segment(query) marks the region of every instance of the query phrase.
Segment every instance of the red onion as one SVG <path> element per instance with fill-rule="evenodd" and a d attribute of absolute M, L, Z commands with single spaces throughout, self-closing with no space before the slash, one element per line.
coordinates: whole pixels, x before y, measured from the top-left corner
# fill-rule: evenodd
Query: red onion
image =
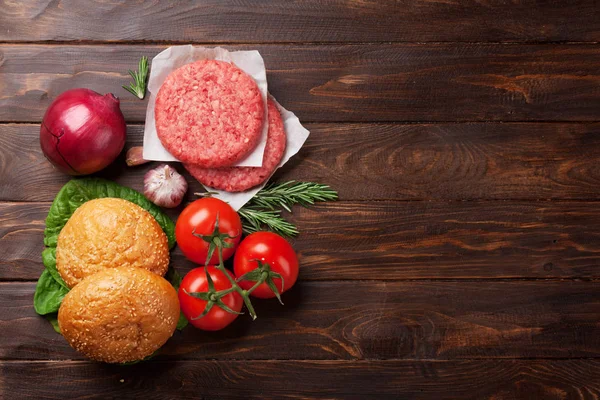
<path fill-rule="evenodd" d="M 84 175 L 96 172 L 104 168 L 114 161 L 124 147 L 126 134 L 126 124 L 119 107 L 119 100 L 112 94 L 101 95 L 91 90 L 80 88 L 66 91 L 57 97 L 47 110 L 44 116 L 40 132 L 40 142 L 43 153 L 52 164 L 65 173 L 72 175 Z"/>

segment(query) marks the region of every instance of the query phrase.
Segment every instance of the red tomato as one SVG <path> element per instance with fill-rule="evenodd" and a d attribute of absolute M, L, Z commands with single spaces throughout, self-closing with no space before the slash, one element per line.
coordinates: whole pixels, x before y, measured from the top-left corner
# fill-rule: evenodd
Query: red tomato
<path fill-rule="evenodd" d="M 237 278 L 248 272 L 252 271 L 258 267 L 257 259 L 264 263 L 269 263 L 271 271 L 278 273 L 283 277 L 284 283 L 283 291 L 281 288 L 281 279 L 273 278 L 273 281 L 281 294 L 291 288 L 296 282 L 298 275 L 299 267 L 297 255 L 292 247 L 283 237 L 271 232 L 256 232 L 246 237 L 240 244 L 234 258 L 234 271 Z M 271 298 L 275 297 L 275 293 L 268 287 L 266 283 L 263 283 L 254 290 L 250 295 L 259 298 Z M 242 281 L 238 283 L 242 288 L 247 290 L 253 286 L 254 282 L 248 281 Z"/>
<path fill-rule="evenodd" d="M 210 331 L 214 331 L 222 329 L 228 325 L 236 319 L 239 315 L 225 311 L 217 305 L 213 305 L 209 312 L 199 319 L 192 319 L 200 316 L 206 307 L 207 301 L 192 296 L 187 293 L 196 292 L 207 292 L 209 288 L 206 278 L 206 268 L 214 283 L 215 290 L 218 291 L 231 288 L 231 284 L 225 274 L 217 269 L 213 266 L 207 266 L 193 269 L 184 277 L 178 290 L 178 294 L 181 310 L 192 325 L 200 329 Z M 243 300 L 239 293 L 233 292 L 221 298 L 224 304 L 236 312 L 240 312 L 242 308 Z M 234 275 L 227 271 L 232 278 Z"/>
<path fill-rule="evenodd" d="M 233 239 L 224 239 L 226 243 L 234 245 L 228 248 L 223 247 L 223 260 L 226 260 L 234 254 L 235 249 L 241 238 L 242 230 L 242 224 L 239 216 L 233 208 L 226 203 L 218 199 L 209 197 L 197 200 L 191 203 L 183 210 L 178 219 L 176 224 L 175 233 L 178 244 L 185 256 L 190 260 L 198 264 L 205 265 L 209 248 L 209 244 L 201 238 L 193 235 L 193 232 L 200 235 L 211 235 L 214 231 L 217 214 L 219 219 L 219 232 L 233 237 Z M 218 252 L 216 248 L 208 264 L 219 264 Z"/>

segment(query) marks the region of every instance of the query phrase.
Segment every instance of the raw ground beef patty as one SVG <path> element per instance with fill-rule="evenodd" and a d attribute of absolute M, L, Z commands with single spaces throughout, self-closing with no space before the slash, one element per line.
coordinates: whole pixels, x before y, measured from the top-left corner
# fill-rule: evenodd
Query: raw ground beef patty
<path fill-rule="evenodd" d="M 155 107 L 155 118 L 157 134 L 164 147 L 174 156 L 183 162 L 191 163 L 207 167 L 217 167 L 230 166 L 243 159 L 255 148 L 261 136 L 264 119 L 264 105 L 262 96 L 256 83 L 251 77 L 234 65 L 226 62 L 213 60 L 201 60 L 181 67 L 170 74 L 161 87 L 156 98 Z"/>
<path fill-rule="evenodd" d="M 269 178 L 281 160 L 285 151 L 286 145 L 286 136 L 281 116 L 273 101 L 268 99 L 268 136 L 264 154 L 262 167 L 236 167 L 214 168 L 204 168 L 194 165 L 188 164 L 184 164 L 185 168 L 199 181 L 206 186 L 230 192 L 239 192 L 249 189 L 262 183 Z"/>

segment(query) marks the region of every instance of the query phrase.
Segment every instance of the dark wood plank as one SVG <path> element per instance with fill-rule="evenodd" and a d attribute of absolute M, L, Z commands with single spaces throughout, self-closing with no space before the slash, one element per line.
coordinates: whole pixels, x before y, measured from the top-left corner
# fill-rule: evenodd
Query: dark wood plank
<path fill-rule="evenodd" d="M 547 199 L 600 199 L 600 170 L 597 165 L 600 154 L 600 124 L 556 123 L 496 123 L 412 125 L 384 124 L 329 124 L 306 124 L 312 134 L 303 150 L 273 178 L 277 180 L 311 180 L 329 184 L 346 200 L 396 199 L 400 200 Z M 39 124 L 0 124 L 0 159 L 3 173 L 0 177 L 0 199 L 11 201 L 51 201 L 69 177 L 52 168 L 39 149 Z M 111 167 L 99 175 L 139 190 L 143 189 L 143 175 L 157 163 L 131 168 L 126 168 L 123 156 Z M 127 148 L 143 144 L 143 125 L 129 125 Z M 197 181 L 185 173 L 192 193 L 204 190 Z"/>
<path fill-rule="evenodd" d="M 597 202 L 405 202 L 384 201 L 380 202 L 338 202 L 315 206 L 310 210 L 296 208 L 290 218 L 300 229 L 301 235 L 292 241 L 300 256 L 302 265 L 300 279 L 306 280 L 367 279 L 394 279 L 533 278 L 600 278 L 600 212 Z M 0 279 L 37 279 L 42 269 L 41 258 L 44 223 L 50 203 L 0 203 Z M 172 264 L 185 272 L 194 266 L 187 262 L 178 248 L 172 254 Z M 177 213 L 176 209 L 170 213 L 175 220 Z"/>
<path fill-rule="evenodd" d="M 600 396 L 600 361 L 583 360 L 492 360 L 431 362 L 427 361 L 367 361 L 359 362 L 337 361 L 190 361 L 149 363 L 124 367 L 103 365 L 98 363 L 69 361 L 53 362 L 1 362 L 0 369 L 3 378 L 0 382 L 0 391 L 6 398 L 59 399 L 80 397 L 104 399 L 109 398 L 134 398 L 157 399 L 171 398 L 202 399 L 306 399 L 310 398 L 337 399 L 413 399 L 417 400 L 474 399 L 531 399 L 594 399 Z M 44 376 L 44 385 L 23 383 L 38 381 Z"/>
<path fill-rule="evenodd" d="M 160 359 L 429 359 L 600 357 L 600 326 L 596 323 L 600 309 L 600 282 L 594 282 L 430 282 L 385 282 L 363 281 L 359 284 L 352 282 L 300 282 L 290 292 L 283 295 L 285 307 L 274 301 L 256 301 L 255 305 L 259 318 L 253 323 L 247 315 L 240 317 L 227 329 L 213 334 L 190 328 L 176 334 L 161 351 Z M 4 337 L 0 344 L 0 359 L 82 359 L 42 317 L 35 314 L 32 305 L 34 283 L 1 283 L 0 298 L 4 307 L 0 317 Z"/>
<path fill-rule="evenodd" d="M 165 3 L 155 2 L 144 5 L 128 2 L 99 2 L 88 4 L 75 0 L 56 2 L 38 0 L 25 2 L 4 2 L 0 10 L 0 40 L 13 41 L 65 40 L 128 41 L 229 42 L 336 42 L 359 41 L 559 41 L 600 41 L 597 3 L 592 0 L 535 2 L 529 1 L 493 2 L 435 1 L 431 0 L 371 1 L 337 0 L 324 2 L 272 0 L 249 3 L 231 0 L 215 0 L 199 2 L 175 1 Z"/>
<path fill-rule="evenodd" d="M 568 45 L 386 44 L 377 46 L 367 45 L 325 46 L 319 45 L 261 45 L 229 46 L 230 49 L 255 48 L 263 55 L 268 70 L 269 90 L 283 105 L 292 110 L 305 122 L 350 121 L 481 121 L 493 120 L 514 121 L 546 120 L 559 121 L 597 121 L 600 104 L 600 47 L 593 45 Z M 0 47 L 0 82 L 0 121 L 40 121 L 46 108 L 57 95 L 70 88 L 87 87 L 103 93 L 113 92 L 122 97 L 122 108 L 128 121 L 144 121 L 146 102 L 137 100 L 120 87 L 131 79 L 125 71 L 136 66 L 141 55 L 153 56 L 167 46 L 88 46 L 6 45 Z"/>

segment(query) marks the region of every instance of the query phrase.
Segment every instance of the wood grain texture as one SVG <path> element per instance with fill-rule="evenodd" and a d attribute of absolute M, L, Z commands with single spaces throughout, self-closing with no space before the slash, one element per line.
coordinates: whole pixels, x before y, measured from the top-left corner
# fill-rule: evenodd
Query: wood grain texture
<path fill-rule="evenodd" d="M 600 362 L 596 360 L 479 360 L 475 361 L 370 361 L 356 362 L 332 361 L 187 361 L 140 364 L 127 367 L 111 366 L 86 362 L 0 362 L 0 372 L 4 382 L 0 389 L 0 394 L 7 398 L 58 399 L 78 397 L 103 399 L 110 398 L 133 398 L 160 399 L 176 397 L 190 399 L 357 399 L 388 399 L 443 400 L 466 399 L 481 400 L 526 399 L 530 400 L 595 399 L 600 395 Z M 39 381 L 40 377 L 52 377 L 44 380 L 44 385 L 22 383 Z"/>
<path fill-rule="evenodd" d="M 67 40 L 120 41 L 142 41 L 212 42 L 273 42 L 430 41 L 600 41 L 597 3 L 591 0 L 534 2 L 521 0 L 508 2 L 488 1 L 467 2 L 456 0 L 441 1 L 427 0 L 376 1 L 338 0 L 322 2 L 273 0 L 249 3 L 231 0 L 214 0 L 198 2 L 182 1 L 148 1 L 143 3 L 98 1 L 89 4 L 74 0 L 51 2 L 39 0 L 23 2 L 3 0 L 0 4 L 0 41 L 63 41 Z"/>
<path fill-rule="evenodd" d="M 389 44 L 375 46 L 365 45 L 325 46 L 321 45 L 262 45 L 228 46 L 230 50 L 254 48 L 260 51 L 266 62 L 270 91 L 284 106 L 293 111 L 305 122 L 352 121 L 597 121 L 600 104 L 600 47 L 591 45 Z M 146 103 L 128 94 L 120 87 L 131 80 L 126 71 L 137 66 L 140 55 L 154 56 L 167 46 L 89 46 L 5 45 L 0 47 L 0 121 L 39 122 L 52 99 L 67 89 L 84 86 L 102 93 L 113 92 L 122 98 L 121 107 L 129 122 L 144 121 Z"/>
<path fill-rule="evenodd" d="M 332 185 L 344 200 L 396 199 L 400 200 L 557 199 L 600 199 L 600 124 L 498 123 L 454 124 L 326 124 L 306 124 L 312 134 L 301 152 L 276 174 L 275 180 L 310 180 Z M 15 201 L 51 201 L 69 177 L 54 169 L 43 156 L 39 144 L 39 124 L 0 124 L 0 200 Z M 126 168 L 123 155 L 116 163 L 99 175 L 142 191 L 144 174 L 159 164 L 153 163 L 135 168 Z M 127 148 L 143 144 L 143 125 L 129 125 Z M 183 170 L 190 187 L 190 193 L 204 191 L 201 185 Z"/>
<path fill-rule="evenodd" d="M 596 322 L 600 309 L 600 282 L 462 282 L 383 282 L 363 281 L 358 284 L 353 282 L 301 282 L 283 296 L 285 307 L 274 301 L 254 301 L 259 318 L 254 322 L 246 315 L 240 316 L 228 329 L 213 333 L 199 331 L 191 327 L 175 334 L 156 359 L 435 359 L 600 357 L 600 325 Z M 0 359 L 82 359 L 50 325 L 44 318 L 36 315 L 32 306 L 34 283 L 0 283 L 0 299 L 5 306 L 0 318 L 4 337 L 0 344 Z"/>
<path fill-rule="evenodd" d="M 339 399 L 600 399 L 600 168 L 596 165 L 600 155 L 600 8 L 596 0 L 557 1 L 365 0 L 295 1 L 276 0 L 151 1 L 0 0 L 0 319 L 0 399 L 40 398 Z M 300 209 L 287 216 L 302 232 L 292 243 L 300 255 L 301 269 L 297 285 L 283 296 L 285 307 L 274 301 L 254 301 L 260 319 L 252 323 L 246 314 L 222 332 L 210 333 L 189 328 L 176 334 L 152 361 L 127 367 L 87 362 L 32 309 L 35 282 L 42 270 L 41 256 L 44 222 L 52 199 L 69 178 L 53 170 L 39 150 L 38 125 L 51 100 L 67 89 L 79 87 L 118 94 L 128 125 L 128 146 L 141 144 L 146 102 L 137 100 L 121 88 L 142 55 L 153 57 L 170 44 L 226 45 L 229 50 L 258 49 L 266 61 L 270 92 L 313 132 L 303 151 L 275 175 L 275 180 L 315 180 L 339 189 L 341 201 Z M 140 190 L 144 173 L 157 164 L 128 169 L 122 157 L 99 175 Z M 175 248 L 171 262 L 182 274 L 195 266 Z M 202 187 L 186 174 L 190 187 L 186 202 Z M 167 212 L 174 220 L 183 207 Z"/>
<path fill-rule="evenodd" d="M 372 279 L 383 280 L 403 279 L 544 278 L 600 278 L 600 209 L 597 202 L 407 202 L 382 201 L 378 202 L 342 202 L 322 204 L 309 209 L 295 208 L 289 219 L 299 227 L 301 234 L 292 242 L 301 259 L 300 280 Z M 42 270 L 41 258 L 44 223 L 50 203 L 0 203 L 0 279 L 36 280 Z M 184 272 L 194 267 L 176 247 L 172 255 L 172 264 Z M 175 219 L 178 209 L 169 214 Z"/>

